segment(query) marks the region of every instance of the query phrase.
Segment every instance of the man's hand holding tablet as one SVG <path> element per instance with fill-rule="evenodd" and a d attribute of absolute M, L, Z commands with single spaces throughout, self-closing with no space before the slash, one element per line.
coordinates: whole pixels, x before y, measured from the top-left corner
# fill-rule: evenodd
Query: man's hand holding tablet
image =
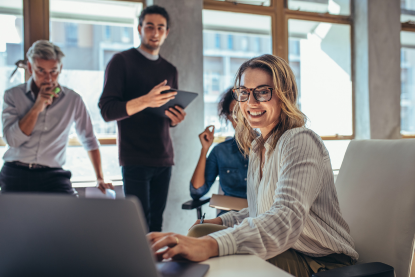
<path fill-rule="evenodd" d="M 177 106 L 171 107 L 165 111 L 166 116 L 167 116 L 170 118 L 171 122 L 171 127 L 173 127 L 175 126 L 182 121 L 183 121 L 186 115 L 186 112 L 180 107 L 176 105 Z"/>
<path fill-rule="evenodd" d="M 136 113 L 148 108 L 157 108 L 161 107 L 171 100 L 173 100 L 178 92 L 165 84 L 168 82 L 165 80 L 153 88 L 150 92 L 145 95 L 139 97 L 132 100 L 128 101 L 126 106 L 127 114 L 131 116 Z M 165 116 L 167 116 L 171 121 L 170 127 L 173 127 L 185 119 L 186 113 L 180 106 L 174 104 L 174 107 L 170 107 L 164 111 Z"/>
<path fill-rule="evenodd" d="M 153 88 L 147 95 L 143 96 L 143 100 L 146 105 L 146 107 L 154 108 L 159 107 L 163 105 L 169 101 L 175 98 L 175 95 L 178 93 L 175 91 L 164 93 L 164 91 L 169 90 L 170 90 L 170 86 L 166 86 L 167 81 L 165 79 L 163 82 Z"/>

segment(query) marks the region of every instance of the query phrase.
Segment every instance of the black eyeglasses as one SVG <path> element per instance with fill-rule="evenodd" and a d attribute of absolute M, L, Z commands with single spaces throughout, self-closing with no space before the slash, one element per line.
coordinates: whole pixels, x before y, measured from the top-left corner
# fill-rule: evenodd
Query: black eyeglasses
<path fill-rule="evenodd" d="M 232 94 L 234 99 L 239 102 L 244 102 L 248 100 L 249 98 L 250 93 L 252 92 L 255 99 L 260 102 L 266 102 L 271 100 L 272 96 L 272 92 L 273 88 L 267 87 L 259 87 L 251 89 L 243 87 L 239 87 L 232 90 L 233 92 Z"/>

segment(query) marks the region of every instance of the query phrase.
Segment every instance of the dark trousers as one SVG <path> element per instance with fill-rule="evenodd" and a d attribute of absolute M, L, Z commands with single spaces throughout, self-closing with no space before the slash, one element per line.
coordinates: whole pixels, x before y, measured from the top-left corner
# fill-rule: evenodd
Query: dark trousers
<path fill-rule="evenodd" d="M 130 165 L 132 166 L 122 166 L 122 171 L 125 195 L 134 195 L 140 200 L 146 219 L 148 227 L 150 232 L 162 230 L 163 213 L 166 205 L 171 172 L 172 167 L 153 167 Z"/>
<path fill-rule="evenodd" d="M 71 172 L 60 168 L 45 168 L 31 169 L 27 167 L 21 166 L 6 162 L 3 166 L 0 172 L 0 185 L 2 193 L 17 192 L 55 193 L 58 193 L 76 195 L 77 193 L 72 187 L 70 180 L 71 176 Z"/>

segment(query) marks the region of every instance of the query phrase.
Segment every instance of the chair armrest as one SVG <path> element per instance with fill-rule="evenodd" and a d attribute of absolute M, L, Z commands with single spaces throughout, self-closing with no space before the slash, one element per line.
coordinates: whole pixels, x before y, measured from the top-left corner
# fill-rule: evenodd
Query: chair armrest
<path fill-rule="evenodd" d="M 203 197 L 198 200 L 190 200 L 182 204 L 182 209 L 189 210 L 197 208 L 209 202 L 210 201 L 210 197 Z"/>
<path fill-rule="evenodd" d="M 378 262 L 374 262 L 370 263 L 358 264 L 355 265 L 338 268 L 313 274 L 312 277 L 371 277 L 394 277 L 395 275 L 394 268 L 386 264 Z"/>

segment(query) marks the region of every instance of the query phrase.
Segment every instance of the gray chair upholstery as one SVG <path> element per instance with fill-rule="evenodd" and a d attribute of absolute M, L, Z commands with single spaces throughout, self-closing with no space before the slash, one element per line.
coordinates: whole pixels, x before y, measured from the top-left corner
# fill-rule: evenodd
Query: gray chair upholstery
<path fill-rule="evenodd" d="M 356 249 L 360 256 L 358 263 L 381 262 L 389 265 L 395 268 L 396 277 L 409 277 L 414 248 L 415 226 L 415 139 L 403 139 L 401 140 L 355 140 L 351 142 L 347 150 L 335 184 L 337 191 L 342 214 L 349 225 Z"/>

